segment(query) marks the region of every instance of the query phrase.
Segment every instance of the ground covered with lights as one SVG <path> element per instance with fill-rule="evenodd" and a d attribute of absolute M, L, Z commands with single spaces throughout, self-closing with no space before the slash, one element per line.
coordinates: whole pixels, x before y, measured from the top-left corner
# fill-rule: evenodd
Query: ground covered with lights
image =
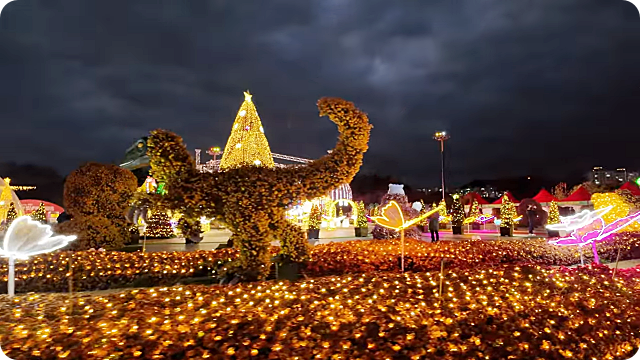
<path fill-rule="evenodd" d="M 400 246 L 398 240 L 333 243 L 314 247 L 304 272 L 307 279 L 296 282 L 265 281 L 231 286 L 171 285 L 194 276 L 210 275 L 223 263 L 238 256 L 234 250 L 144 254 L 88 251 L 37 256 L 17 264 L 17 291 L 34 293 L 14 297 L 0 296 L 0 345 L 11 359 L 180 359 L 184 358 L 247 359 L 628 359 L 640 343 L 640 267 L 614 271 L 604 266 L 571 268 L 561 267 L 580 263 L 580 251 L 570 247 L 555 247 L 541 240 L 462 241 L 433 244 L 409 240 L 406 247 L 408 273 L 399 273 Z M 622 259 L 638 258 L 639 237 L 623 233 L 610 242 L 597 246 L 603 260 L 615 260 L 619 248 Z M 133 284 L 143 276 L 154 288 L 115 289 Z M 440 297 L 440 260 L 445 259 L 445 268 Z M 43 292 L 66 292 L 70 276 L 77 294 Z M 584 255 L 587 262 L 591 261 L 588 250 Z M 85 292 L 100 289 L 114 289 L 109 291 Z"/>
<path fill-rule="evenodd" d="M 443 296 L 439 297 L 439 273 L 375 273 L 326 277 L 295 282 L 262 282 L 229 286 L 191 286 L 134 290 L 87 295 L 41 294 L 1 300 L 0 331 L 3 347 L 12 359 L 179 359 L 183 358 L 240 359 L 429 359 L 627 359 L 637 343 L 640 320 L 640 284 L 632 273 L 612 279 L 610 270 L 547 269 L 535 266 L 498 266 L 484 269 L 454 270 L 447 272 L 443 284 Z"/>
<path fill-rule="evenodd" d="M 225 263 L 237 257 L 237 251 L 233 249 L 211 251 L 183 252 L 132 253 L 92 251 L 64 252 L 35 256 L 27 261 L 16 262 L 16 289 L 17 293 L 36 292 L 67 292 L 71 276 L 74 291 L 88 291 L 130 287 L 169 286 L 189 278 L 215 275 L 215 271 Z M 440 269 L 441 260 L 445 259 L 447 268 L 462 269 L 480 266 L 506 264 L 526 264 L 567 266 L 581 264 L 580 253 L 577 247 L 560 247 L 552 245 L 541 239 L 440 242 L 435 244 L 412 240 L 406 240 L 406 267 L 409 271 L 418 272 Z M 381 240 L 377 241 L 360 241 L 338 242 L 314 246 L 310 255 L 310 260 L 301 271 L 308 277 L 366 273 L 374 271 L 400 272 L 401 245 L 399 240 Z M 598 251 L 603 261 L 615 261 L 620 248 L 620 260 L 640 258 L 640 235 L 621 234 L 615 236 L 612 241 L 598 244 Z M 0 262 L 0 293 L 6 293 L 7 262 Z M 584 252 L 584 263 L 592 262 L 592 253 L 588 250 Z M 278 248 L 272 248 L 273 255 L 278 252 Z"/>

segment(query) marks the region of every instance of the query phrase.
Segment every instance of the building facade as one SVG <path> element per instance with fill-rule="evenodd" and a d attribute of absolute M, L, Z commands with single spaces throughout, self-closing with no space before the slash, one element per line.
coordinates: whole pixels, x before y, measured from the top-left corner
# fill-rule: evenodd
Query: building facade
<path fill-rule="evenodd" d="M 638 171 L 629 171 L 625 168 L 620 168 L 613 170 L 608 170 L 601 167 L 594 167 L 589 175 L 589 180 L 596 185 L 601 186 L 619 186 L 629 181 L 635 182 L 640 175 Z"/>

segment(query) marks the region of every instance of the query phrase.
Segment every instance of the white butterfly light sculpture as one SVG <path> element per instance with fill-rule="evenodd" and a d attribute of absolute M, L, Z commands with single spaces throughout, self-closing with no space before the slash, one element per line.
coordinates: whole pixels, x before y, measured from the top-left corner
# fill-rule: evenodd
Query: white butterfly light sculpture
<path fill-rule="evenodd" d="M 14 291 L 15 271 L 15 259 L 27 259 L 31 256 L 51 252 L 66 246 L 70 242 L 76 239 L 76 236 L 66 236 L 62 235 L 54 236 L 50 226 L 33 220 L 28 216 L 22 216 L 13 221 L 6 232 L 2 246 L 0 249 L 0 256 L 9 258 L 9 295 L 13 296 Z"/>

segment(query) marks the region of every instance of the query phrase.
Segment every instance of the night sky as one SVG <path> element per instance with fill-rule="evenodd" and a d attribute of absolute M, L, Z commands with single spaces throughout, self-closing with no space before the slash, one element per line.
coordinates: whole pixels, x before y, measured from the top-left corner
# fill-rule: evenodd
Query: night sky
<path fill-rule="evenodd" d="M 364 167 L 367 172 L 395 176 L 417 186 L 437 186 L 440 168 L 438 146 L 431 136 L 437 130 L 446 129 L 452 137 L 447 144 L 449 181 L 459 184 L 475 179 L 528 175 L 561 178 L 585 173 L 594 165 L 640 170 L 637 146 L 640 129 L 640 16 L 633 4 L 618 0 L 334 0 L 18 0 L 5 7 L 0 22 L 0 116 L 2 120 L 0 160 L 54 166 L 63 176 L 85 161 L 118 162 L 129 145 L 155 128 L 167 128 L 183 136 L 190 149 L 225 145 L 245 89 L 251 90 L 273 152 L 311 158 L 320 157 L 335 144 L 337 132 L 330 120 L 318 118 L 315 101 L 322 96 L 338 96 L 351 101 L 367 112 L 374 127 Z"/>

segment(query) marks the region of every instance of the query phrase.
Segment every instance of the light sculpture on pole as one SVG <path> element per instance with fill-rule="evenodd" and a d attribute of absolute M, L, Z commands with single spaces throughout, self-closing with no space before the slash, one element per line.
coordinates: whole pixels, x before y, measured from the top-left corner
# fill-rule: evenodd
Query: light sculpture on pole
<path fill-rule="evenodd" d="M 442 189 L 442 198 L 444 201 L 445 197 L 445 186 L 444 163 L 444 142 L 449 139 L 449 136 L 447 132 L 443 131 L 439 131 L 434 134 L 434 139 L 440 142 L 441 158 L 441 175 L 442 185 L 441 183 Z"/>
<path fill-rule="evenodd" d="M 51 252 L 66 246 L 70 242 L 76 239 L 76 236 L 66 236 L 62 235 L 54 236 L 50 226 L 42 224 L 40 222 L 32 220 L 30 216 L 21 216 L 12 222 L 5 235 L 3 243 L 0 249 L 0 256 L 8 258 L 9 267 L 8 286 L 8 292 L 9 296 L 13 296 L 15 291 L 15 259 L 27 259 L 31 256 Z"/>

